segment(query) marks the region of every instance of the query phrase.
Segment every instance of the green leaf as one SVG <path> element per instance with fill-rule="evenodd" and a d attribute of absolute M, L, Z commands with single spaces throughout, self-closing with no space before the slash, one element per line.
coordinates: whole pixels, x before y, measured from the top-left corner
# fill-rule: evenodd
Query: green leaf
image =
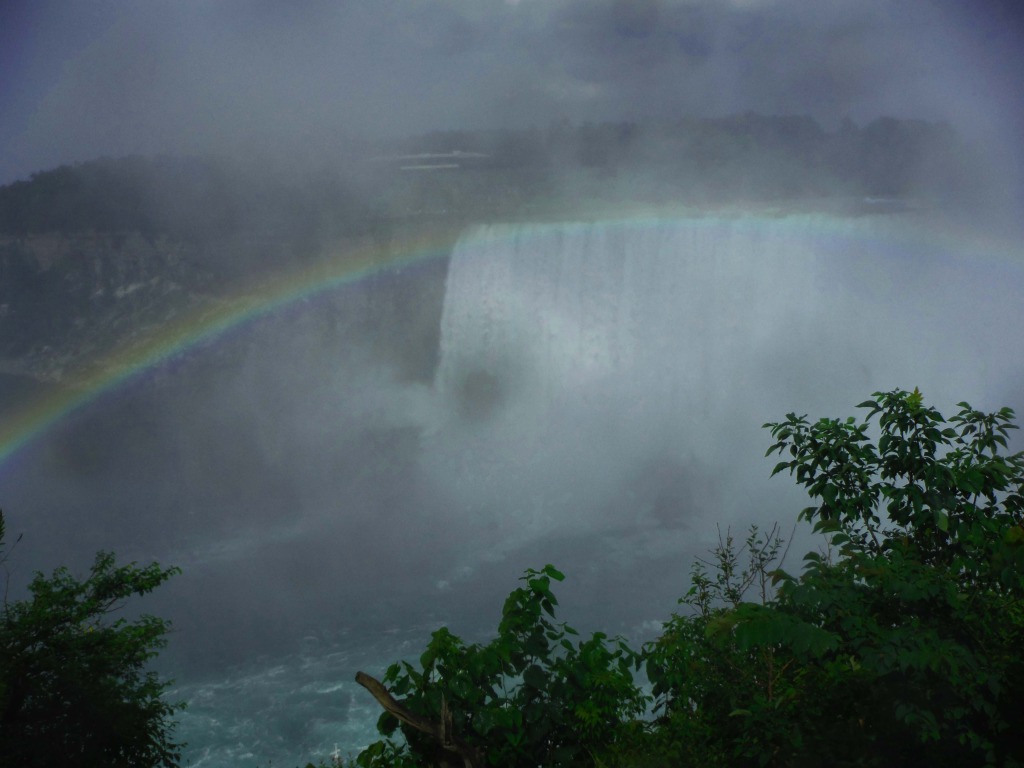
<path fill-rule="evenodd" d="M 838 491 L 837 487 L 833 484 L 829 483 L 824 486 L 822 490 L 822 496 L 824 501 L 830 506 L 834 504 L 837 497 Z"/>
<path fill-rule="evenodd" d="M 524 684 L 532 688 L 540 690 L 545 689 L 547 682 L 547 676 L 542 668 L 538 664 L 533 664 L 524 671 L 523 676 Z"/>
<path fill-rule="evenodd" d="M 552 564 L 547 564 L 542 571 L 551 578 L 559 582 L 563 581 L 565 578 L 565 574 L 558 570 Z"/>

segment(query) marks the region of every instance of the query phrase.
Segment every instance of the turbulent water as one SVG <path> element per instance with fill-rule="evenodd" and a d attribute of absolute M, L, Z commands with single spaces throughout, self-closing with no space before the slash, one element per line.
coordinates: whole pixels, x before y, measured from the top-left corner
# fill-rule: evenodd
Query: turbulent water
<path fill-rule="evenodd" d="M 429 636 L 427 627 L 406 627 L 375 635 L 346 632 L 327 638 L 308 635 L 293 654 L 258 658 L 245 665 L 176 686 L 169 696 L 189 704 L 175 735 L 189 744 L 185 751 L 186 765 L 209 768 L 276 765 L 290 768 L 334 756 L 351 757 L 377 737 L 374 726 L 380 714 L 379 706 L 353 679 L 356 670 L 369 669 L 380 675 L 379 667 L 401 658 L 417 658 Z"/>
<path fill-rule="evenodd" d="M 787 531 L 803 499 L 785 478 L 769 480 L 762 423 L 790 412 L 843 416 L 874 390 L 917 386 L 945 413 L 962 398 L 987 409 L 1024 402 L 1024 275 L 1020 253 L 947 233 L 937 222 L 913 217 L 737 216 L 588 223 L 480 226 L 466 231 L 450 256 L 441 315 L 439 360 L 432 387 L 403 378 L 350 329 L 329 350 L 309 335 L 318 325 L 291 314 L 252 332 L 277 334 L 254 343 L 246 365 L 189 387 L 146 430 L 131 427 L 87 465 L 66 445 L 38 452 L 19 467 L 22 503 L 46 510 L 50 537 L 155 556 L 187 567 L 148 607 L 176 622 L 169 655 L 180 683 L 172 694 L 190 702 L 179 729 L 192 764 L 216 768 L 294 765 L 335 750 L 348 754 L 373 738 L 376 705 L 351 679 L 358 668 L 378 675 L 399 656 L 416 657 L 429 630 L 446 621 L 457 634 L 482 639 L 496 626 L 502 599 L 523 569 L 553 562 L 569 574 L 559 593 L 565 619 L 639 638 L 677 606 L 691 558 L 716 540 L 716 527 L 779 520 Z M 148 498 L 158 507 L 139 518 Z"/>

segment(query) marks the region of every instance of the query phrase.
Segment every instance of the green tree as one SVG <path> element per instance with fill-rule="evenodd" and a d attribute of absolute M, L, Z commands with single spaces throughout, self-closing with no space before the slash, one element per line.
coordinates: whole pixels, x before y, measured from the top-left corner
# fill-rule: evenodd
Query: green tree
<path fill-rule="evenodd" d="M 776 525 L 765 533 L 752 525 L 746 538 L 738 547 L 731 533 L 721 534 L 710 560 L 697 559 L 691 570 L 691 587 L 679 603 L 689 608 L 684 614 L 673 614 L 663 626 L 661 636 L 643 648 L 643 661 L 655 697 L 653 710 L 656 718 L 640 746 L 646 766 L 700 765 L 707 766 L 743 764 L 762 752 L 775 753 L 800 740 L 793 727 L 797 688 L 803 671 L 795 666 L 792 652 L 778 643 L 752 645 L 736 642 L 733 633 L 737 614 L 745 605 L 771 606 L 774 601 L 773 568 L 784 556 Z M 739 714 L 757 712 L 757 726 Z M 817 639 L 811 631 L 804 640 L 811 643 Z"/>
<path fill-rule="evenodd" d="M 869 413 L 861 422 L 824 418 L 813 424 L 791 413 L 784 422 L 766 424 L 776 441 L 768 451 L 789 455 L 773 472 L 789 471 L 817 503 L 800 514 L 830 540 L 831 554 L 810 553 L 800 579 L 781 574 L 780 609 L 829 634 L 828 650 L 818 658 L 815 671 L 824 678 L 818 701 L 828 701 L 847 717 L 846 730 L 860 732 L 861 764 L 1018 765 L 1024 762 L 1024 742 L 1017 698 L 1024 680 L 1024 527 L 1024 453 L 1003 455 L 1014 416 L 1010 408 L 986 414 L 961 401 L 958 414 L 947 421 L 935 408 L 925 405 L 921 392 L 894 390 L 860 404 Z"/>
<path fill-rule="evenodd" d="M 588 639 L 578 639 L 576 630 L 554 620 L 557 602 L 550 585 L 564 576 L 549 564 L 539 571 L 529 569 L 522 578 L 526 585 L 513 591 L 505 602 L 497 636 L 485 645 L 468 645 L 444 627 L 435 632 L 417 668 L 406 661 L 389 667 L 383 681 L 410 712 L 437 722 L 450 716 L 452 734 L 472 746 L 491 765 L 507 767 L 566 766 L 594 765 L 595 756 L 626 739 L 628 724 L 643 712 L 647 699 L 633 681 L 632 670 L 638 658 L 624 643 L 597 632 Z M 449 758 L 432 739 L 412 729 L 402 727 L 407 746 L 392 739 L 400 723 L 387 712 L 381 716 L 377 729 L 387 738 L 368 747 L 356 760 L 364 768 L 445 764 Z"/>
<path fill-rule="evenodd" d="M 663 636 L 644 653 L 660 709 L 652 739 L 708 764 L 753 765 L 1015 766 L 1024 763 L 1024 746 L 1017 697 L 1024 682 L 1024 608 L 1024 454 L 1003 455 L 1014 413 L 1008 408 L 988 415 L 960 402 L 960 412 L 948 421 L 917 392 L 894 390 L 862 403 L 866 418 L 808 420 L 794 414 L 767 426 L 775 441 L 768 452 L 785 456 L 772 473 L 789 471 L 816 502 L 799 514 L 826 538 L 826 551 L 808 553 L 798 577 L 771 567 L 770 558 L 753 561 L 752 573 L 771 577 L 777 588 L 775 596 L 749 601 L 736 589 L 731 541 L 718 550 L 715 580 L 697 573 L 687 601 L 697 613 L 672 617 Z"/>
<path fill-rule="evenodd" d="M 60 766 L 87 768 L 130 766 L 178 766 L 181 746 L 172 740 L 172 714 L 181 707 L 162 697 L 169 683 L 146 668 L 164 642 L 169 623 L 146 614 L 133 621 L 110 618 L 130 596 L 147 594 L 179 570 L 157 566 L 116 565 L 113 554 L 100 552 L 85 580 L 78 580 L 62 567 L 47 578 L 37 572 L 28 587 L 30 598 L 4 603 L 0 617 L 0 766 Z M 0 512 L 0 556 L 3 552 L 3 518 Z"/>

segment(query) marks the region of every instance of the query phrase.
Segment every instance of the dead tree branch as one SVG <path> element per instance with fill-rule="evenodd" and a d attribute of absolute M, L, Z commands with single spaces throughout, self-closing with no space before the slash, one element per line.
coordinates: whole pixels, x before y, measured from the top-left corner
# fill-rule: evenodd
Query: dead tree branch
<path fill-rule="evenodd" d="M 385 710 L 410 727 L 427 734 L 433 738 L 441 748 L 462 758 L 465 768 L 484 768 L 485 762 L 477 749 L 454 735 L 452 727 L 452 716 L 446 701 L 442 700 L 442 714 L 440 722 L 434 722 L 409 711 L 393 698 L 384 685 L 372 677 L 362 672 L 357 672 L 355 681 L 367 689 Z"/>

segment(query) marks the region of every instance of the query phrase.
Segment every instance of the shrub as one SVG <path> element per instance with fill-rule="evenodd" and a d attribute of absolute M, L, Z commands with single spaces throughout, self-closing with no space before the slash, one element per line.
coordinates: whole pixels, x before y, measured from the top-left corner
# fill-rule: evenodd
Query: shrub
<path fill-rule="evenodd" d="M 168 622 L 145 615 L 133 621 L 109 618 L 129 597 L 150 592 L 179 570 L 157 566 L 116 565 L 114 555 L 100 552 L 85 580 L 78 580 L 62 567 L 48 577 L 37 573 L 29 585 L 29 599 L 4 603 L 0 620 L 0 765 L 81 767 L 178 766 L 181 747 L 171 739 L 171 716 L 181 705 L 168 702 L 161 696 L 169 684 L 146 667 L 163 644 Z M 0 512 L 0 548 L 3 544 L 3 518 Z"/>

